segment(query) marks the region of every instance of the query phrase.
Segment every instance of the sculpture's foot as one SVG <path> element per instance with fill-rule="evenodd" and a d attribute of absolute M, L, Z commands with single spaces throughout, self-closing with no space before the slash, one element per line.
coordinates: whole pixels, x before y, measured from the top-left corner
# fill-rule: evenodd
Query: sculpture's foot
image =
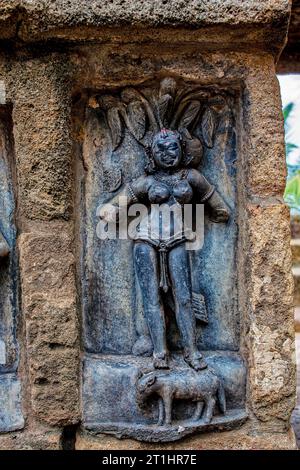
<path fill-rule="evenodd" d="M 164 369 L 169 368 L 168 359 L 167 353 L 153 353 L 153 364 L 154 368 L 159 369 Z"/>
<path fill-rule="evenodd" d="M 132 353 L 136 356 L 138 356 L 151 357 L 153 352 L 153 345 L 150 336 L 142 335 L 141 335 L 137 340 L 134 345 L 132 351 Z"/>
<path fill-rule="evenodd" d="M 223 201 L 216 191 L 215 191 L 209 199 L 209 204 L 212 209 L 212 212 L 210 216 L 210 220 L 214 222 L 220 223 L 224 223 L 227 222 L 230 216 L 229 212 Z"/>
<path fill-rule="evenodd" d="M 207 368 L 207 364 L 200 352 L 196 351 L 197 352 L 189 352 L 185 353 L 184 358 L 185 362 L 191 367 L 196 370 L 201 370 Z"/>
<path fill-rule="evenodd" d="M 229 218 L 229 214 L 227 210 L 225 209 L 220 208 L 213 211 L 213 213 L 210 217 L 210 219 L 212 222 L 221 223 L 225 223 L 227 222 Z"/>
<path fill-rule="evenodd" d="M 10 250 L 8 244 L 7 245 L 6 241 L 1 241 L 0 244 L 0 257 L 6 257 L 9 253 Z"/>
<path fill-rule="evenodd" d="M 212 420 L 212 417 L 205 417 L 203 421 L 205 425 L 206 424 L 210 424 Z"/>

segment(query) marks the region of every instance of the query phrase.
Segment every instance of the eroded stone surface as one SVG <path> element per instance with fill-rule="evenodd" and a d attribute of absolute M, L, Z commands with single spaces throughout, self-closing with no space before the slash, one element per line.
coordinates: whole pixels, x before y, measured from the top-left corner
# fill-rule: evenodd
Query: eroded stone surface
<path fill-rule="evenodd" d="M 27 346 L 29 361 L 32 406 L 35 414 L 45 421 L 52 424 L 62 424 L 75 423 L 79 418 L 79 395 L 78 356 L 78 326 L 76 314 L 76 294 L 74 280 L 74 257 L 72 253 L 72 240 L 67 233 L 63 233 L 62 226 L 51 233 L 25 233 L 20 237 L 19 244 L 21 263 L 23 309 L 27 319 Z"/>
<path fill-rule="evenodd" d="M 297 442 L 298 448 L 300 448 L 300 334 L 299 330 L 297 334 L 296 332 L 296 343 L 297 365 L 297 397 L 296 406 L 293 412 L 291 421 L 294 429 Z"/>
<path fill-rule="evenodd" d="M 104 450 L 108 451 L 113 450 L 221 450 L 285 450 L 296 449 L 295 438 L 293 432 L 285 433 L 273 433 L 253 434 L 248 430 L 246 424 L 239 430 L 227 431 L 220 433 L 213 433 L 198 435 L 183 439 L 182 441 L 173 443 L 147 443 L 147 444 L 129 439 L 124 439 L 120 440 L 110 436 L 102 435 L 97 437 L 85 432 L 80 432 L 77 434 L 76 445 L 76 450 Z"/>
<path fill-rule="evenodd" d="M 286 174 L 286 165 L 283 157 L 285 150 L 283 132 L 283 118 L 281 110 L 281 104 L 279 84 L 275 74 L 273 61 L 260 58 L 260 67 L 258 64 L 247 74 L 244 95 L 243 124 L 244 130 L 242 141 L 243 151 L 247 152 L 248 166 L 248 170 L 246 174 L 246 190 L 248 194 L 252 196 L 269 197 L 274 196 L 281 197 L 285 188 Z"/>
<path fill-rule="evenodd" d="M 30 60 L 17 64 L 13 71 L 13 83 L 10 84 L 8 92 L 14 103 L 13 114 L 15 147 L 16 153 L 20 208 L 20 215 L 29 219 L 51 220 L 59 217 L 67 219 L 70 211 L 71 197 L 71 150 L 70 127 L 70 105 L 69 86 L 67 76 L 67 62 L 62 58 L 55 56 L 51 58 Z"/>
<path fill-rule="evenodd" d="M 234 0 L 213 0 L 200 2 L 193 0 L 185 2 L 181 0 L 171 0 L 168 4 L 168 8 L 163 0 L 138 0 L 133 3 L 129 0 L 95 1 L 91 4 L 89 0 L 75 1 L 60 0 L 53 2 L 49 0 L 2 0 L 0 12 L 2 21 L 6 21 L 10 18 L 14 19 L 19 14 L 23 18 L 30 15 L 26 22 L 32 30 L 41 29 L 81 25 L 94 26 L 116 26 L 125 24 L 151 26 L 203 26 L 220 24 L 227 25 L 271 25 L 275 22 L 279 24 L 287 19 L 289 10 L 289 0 L 270 0 L 263 2 L 256 0 L 249 0 L 241 2 Z"/>
<path fill-rule="evenodd" d="M 43 426 L 36 422 L 21 432 L 10 432 L 6 434 L 0 434 L 0 449 L 3 450 L 62 450 L 62 430 L 55 428 L 51 428 Z"/>
<path fill-rule="evenodd" d="M 253 409 L 257 417 L 263 421 L 276 420 L 287 420 L 293 408 L 295 400 L 295 391 L 294 386 L 295 378 L 294 333 L 293 302 L 293 279 L 291 271 L 291 253 L 289 244 L 290 236 L 288 209 L 283 204 L 265 205 L 248 205 L 249 217 L 249 267 L 251 274 L 249 281 L 249 314 L 250 318 L 249 333 L 250 390 Z"/>
<path fill-rule="evenodd" d="M 300 56 L 299 51 L 300 37 L 299 33 L 300 17 L 300 0 L 293 0 L 292 2 L 291 17 L 289 27 L 288 36 L 288 40 L 283 52 L 280 57 L 279 63 L 277 65 L 277 69 L 279 73 L 299 73 L 300 69 Z"/>

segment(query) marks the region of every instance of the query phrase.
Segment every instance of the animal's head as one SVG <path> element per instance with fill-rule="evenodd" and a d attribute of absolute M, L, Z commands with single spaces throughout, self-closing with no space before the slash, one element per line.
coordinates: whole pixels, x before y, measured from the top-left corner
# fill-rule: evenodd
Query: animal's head
<path fill-rule="evenodd" d="M 137 378 L 137 384 L 136 389 L 137 391 L 138 401 L 141 402 L 148 397 L 154 392 L 154 388 L 156 381 L 156 373 L 154 372 L 144 374 L 140 373 Z"/>

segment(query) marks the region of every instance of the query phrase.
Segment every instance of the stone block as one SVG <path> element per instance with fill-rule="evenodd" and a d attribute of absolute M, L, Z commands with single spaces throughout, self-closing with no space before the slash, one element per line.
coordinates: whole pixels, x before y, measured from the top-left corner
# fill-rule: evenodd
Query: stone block
<path fill-rule="evenodd" d="M 76 450 L 102 450 L 107 452 L 114 450 L 124 450 L 128 451 L 133 450 L 146 450 L 150 451 L 163 450 L 161 451 L 172 450 L 176 451 L 185 450 L 194 450 L 198 451 L 211 450 L 297 450 L 295 439 L 293 431 L 282 433 L 278 433 L 266 432 L 261 434 L 257 433 L 251 433 L 245 424 L 241 429 L 214 433 L 208 433 L 200 434 L 186 438 L 181 441 L 164 443 L 145 443 L 129 439 L 124 439 L 120 440 L 112 436 L 104 435 L 104 434 L 95 436 L 85 431 L 79 431 L 77 435 L 76 444 Z"/>
<path fill-rule="evenodd" d="M 69 218 L 72 195 L 71 196 L 71 148 L 70 125 L 70 102 L 67 61 L 62 58 L 54 56 L 50 59 L 33 59 L 15 65 L 13 82 L 9 86 L 10 97 L 15 103 L 13 110 L 15 148 L 16 155 L 20 210 L 23 215 L 29 219 L 48 220 L 58 218 L 65 219 Z"/>
<path fill-rule="evenodd" d="M 24 420 L 21 407 L 21 385 L 20 381 L 15 374 L 9 374 L 0 374 L 0 433 L 13 431 L 21 429 L 24 427 Z"/>
<path fill-rule="evenodd" d="M 72 240 L 68 234 L 63 232 L 61 227 L 52 232 L 26 233 L 20 237 L 19 242 L 22 284 L 22 301 L 27 324 L 27 345 L 29 356 L 29 365 L 32 406 L 35 414 L 44 421 L 53 424 L 72 424 L 77 422 L 79 418 L 79 376 L 78 324 L 76 308 L 76 294 L 74 272 L 74 258 L 72 252 Z"/>
<path fill-rule="evenodd" d="M 289 212 L 284 204 L 259 205 L 249 204 L 248 209 L 249 216 L 248 249 L 247 259 L 249 268 L 248 275 L 248 288 L 249 328 L 247 337 L 249 352 L 249 373 L 251 401 L 251 406 L 256 416 L 263 422 L 269 422 L 273 420 L 275 426 L 282 428 L 288 426 L 289 418 L 295 403 L 295 362 L 293 296 L 294 286 L 291 265 Z"/>

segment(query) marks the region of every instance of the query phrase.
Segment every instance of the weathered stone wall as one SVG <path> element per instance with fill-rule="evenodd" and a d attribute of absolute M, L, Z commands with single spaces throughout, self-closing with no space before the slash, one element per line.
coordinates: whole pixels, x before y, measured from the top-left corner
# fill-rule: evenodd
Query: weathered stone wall
<path fill-rule="evenodd" d="M 289 215 L 282 198 L 285 181 L 285 166 L 282 116 L 274 62 L 284 43 L 289 15 L 288 1 L 246 1 L 180 2 L 176 0 L 166 9 L 164 2 L 93 2 L 83 1 L 1 1 L 0 8 L 2 51 L 0 58 L 0 79 L 5 82 L 7 104 L 12 110 L 16 179 L 14 183 L 17 197 L 16 223 L 18 230 L 19 268 L 21 281 L 19 327 L 20 360 L 19 375 L 21 379 L 25 425 L 23 430 L 0 435 L 0 448 L 60 448 L 65 445 L 63 429 L 72 425 L 77 449 L 147 448 L 151 449 L 256 448 L 294 448 L 294 440 L 289 421 L 295 398 L 295 372 L 293 318 L 293 284 L 291 269 Z M 237 135 L 238 143 L 238 290 L 241 319 L 241 349 L 248 371 L 247 400 L 248 421 L 241 429 L 223 433 L 198 435 L 175 444 L 153 445 L 103 436 L 93 437 L 80 428 L 81 416 L 80 381 L 81 295 L 78 264 L 80 248 L 78 229 L 77 159 L 81 154 L 81 101 L 90 90 L 135 84 L 168 74 L 194 80 L 204 85 L 221 84 L 240 92 Z"/>
<path fill-rule="evenodd" d="M 26 429 L 35 431 L 39 427 L 32 422 L 36 419 L 52 426 L 63 426 L 79 422 L 79 334 L 76 291 L 73 224 L 70 215 L 72 208 L 72 156 L 70 103 L 71 99 L 65 65 L 62 57 L 52 54 L 43 59 L 27 56 L 20 60 L 2 61 L 4 68 L 7 101 L 12 104 L 13 132 L 15 148 L 16 184 L 18 205 L 17 222 L 19 232 L 18 243 L 20 262 L 22 321 L 23 329 L 19 339 L 22 349 L 21 355 L 24 409 L 26 413 Z M 32 446 L 48 447 L 48 443 L 35 444 L 36 436 L 29 439 Z M 47 440 L 47 434 L 42 430 L 43 439 Z M 57 435 L 57 447 L 61 434 L 60 430 Z M 54 438 L 51 432 L 50 445 Z M 26 447 L 26 436 L 23 443 Z"/>
<path fill-rule="evenodd" d="M 286 45 L 283 51 L 277 64 L 277 69 L 278 73 L 300 73 L 300 55 L 299 51 L 300 41 L 300 0 L 292 0 L 292 4 L 290 22 L 288 32 L 288 37 Z"/>

